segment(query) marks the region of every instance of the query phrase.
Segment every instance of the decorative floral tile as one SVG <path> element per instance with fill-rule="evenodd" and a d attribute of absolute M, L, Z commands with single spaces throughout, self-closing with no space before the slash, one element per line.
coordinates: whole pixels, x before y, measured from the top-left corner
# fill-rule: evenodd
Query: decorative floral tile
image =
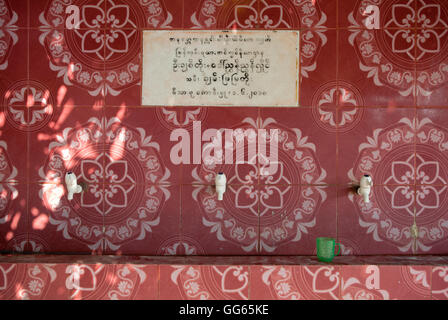
<path fill-rule="evenodd" d="M 103 164 L 105 160 L 104 144 L 106 131 L 111 124 L 105 120 L 103 110 L 89 107 L 55 107 L 50 110 L 41 121 L 41 125 L 33 131 L 29 133 L 30 153 L 30 182 L 65 184 L 65 174 L 67 170 L 71 170 L 77 175 L 79 182 L 83 182 L 91 186 L 98 186 L 104 183 L 104 171 Z M 37 108 L 36 113 L 41 109 Z"/>
<path fill-rule="evenodd" d="M 313 108 L 299 108 L 285 108 L 280 111 L 274 108 L 262 108 L 260 112 L 260 127 L 264 129 L 269 133 L 273 130 L 278 130 L 277 154 L 270 152 L 265 161 L 261 162 L 259 184 L 308 185 L 327 185 L 336 183 L 336 169 L 335 165 L 336 155 L 336 124 L 338 115 L 329 110 L 328 116 L 323 116 Z M 267 148 L 274 151 L 276 145 L 271 142 L 267 143 Z M 275 158 L 278 158 L 278 164 L 275 163 Z"/>
<path fill-rule="evenodd" d="M 257 28 L 259 22 L 258 7 L 258 0 L 219 1 L 196 0 L 192 0 L 187 3 L 184 2 L 184 28 L 189 29 L 248 29 Z"/>
<path fill-rule="evenodd" d="M 448 224 L 445 207 L 446 208 L 448 199 L 447 194 L 447 186 L 437 186 L 428 185 L 424 186 L 416 186 L 416 224 L 418 228 L 419 254 L 445 254 L 447 242 L 446 235 L 448 231 Z"/>
<path fill-rule="evenodd" d="M 134 288 L 133 295 L 129 297 L 129 299 L 140 300 L 154 300 L 158 299 L 159 295 L 159 265 L 129 265 L 135 269 L 130 272 L 134 274 L 134 279 L 132 284 Z M 121 292 L 121 296 L 126 296 L 128 291 L 124 288 L 123 281 L 115 281 L 119 292 Z M 120 272 L 122 276 L 118 276 L 119 279 L 124 280 L 129 283 L 129 280 L 123 279 L 123 275 L 127 274 L 124 272 Z M 135 278 L 136 272 L 139 276 L 136 280 Z M 143 273 L 138 270 L 140 266 Z M 117 291 L 117 297 L 120 298 L 120 296 Z"/>
<path fill-rule="evenodd" d="M 70 2 L 62 2 L 55 0 L 32 0 L 30 3 L 30 26 L 33 28 L 42 28 L 42 24 L 44 21 L 53 28 L 61 30 L 73 28 L 82 29 L 97 29 L 104 28 L 104 24 L 106 20 L 106 1 L 104 0 L 74 0 Z M 74 17 L 76 13 L 73 8 L 69 7 L 71 5 L 76 6 L 79 11 L 79 24 L 76 24 Z"/>
<path fill-rule="evenodd" d="M 425 300 L 430 299 L 430 279 L 431 267 L 427 266 L 387 266 L 365 265 L 363 266 L 344 266 L 341 271 L 341 297 L 345 300 Z"/>
<path fill-rule="evenodd" d="M 77 252 L 97 252 L 102 250 L 104 191 L 104 161 L 107 156 L 104 151 L 104 135 L 108 124 L 104 119 L 102 110 L 96 111 L 91 108 L 80 107 L 76 108 L 55 108 L 47 125 L 37 131 L 30 133 L 30 151 L 34 156 L 30 158 L 31 178 L 30 193 L 30 210 L 29 215 L 38 221 L 37 225 L 30 224 L 30 238 L 42 246 L 41 251 L 46 252 L 70 251 Z M 67 171 L 73 171 L 77 177 L 78 182 L 83 188 L 83 193 L 73 195 L 73 200 L 68 200 L 66 191 L 65 178 Z"/>
<path fill-rule="evenodd" d="M 409 29 L 418 26 L 423 16 L 420 11 L 416 16 L 416 9 L 420 0 L 386 0 L 374 2 L 371 2 L 367 0 L 345 0 L 339 2 L 338 12 L 339 10 L 339 27 L 343 28 L 347 27 L 351 28 L 366 29 L 371 29 L 375 20 L 372 18 L 366 21 L 369 16 L 373 16 L 374 13 L 378 12 L 380 18 L 376 21 L 381 29 Z M 368 7 L 373 5 L 377 7 L 378 11 L 373 8 Z"/>
<path fill-rule="evenodd" d="M 306 29 L 301 32 L 300 51 L 300 77 L 299 100 L 300 106 L 312 107 L 316 107 L 320 106 L 324 103 L 330 106 L 336 105 L 330 91 L 337 88 L 337 82 L 338 50 L 340 45 L 337 38 L 340 37 L 340 31 L 334 30 L 329 30 L 324 27 L 315 29 Z"/>
<path fill-rule="evenodd" d="M 18 253 L 29 252 L 31 248 L 27 246 L 28 240 L 28 213 L 27 184 L 18 184 L 5 181 L 0 181 L 0 250 L 0 251 L 10 253 Z"/>
<path fill-rule="evenodd" d="M 418 130 L 416 134 L 416 176 L 418 185 L 436 185 L 443 186 L 448 183 L 448 156 L 445 147 L 448 147 L 448 142 L 446 141 L 447 133 L 447 128 L 445 119 L 448 117 L 448 112 L 443 109 L 417 109 L 418 123 Z"/>
<path fill-rule="evenodd" d="M 65 187 L 61 184 L 47 183 L 42 184 L 32 184 L 29 188 L 29 209 L 28 216 L 29 224 L 28 228 L 29 236 L 29 241 L 35 243 L 32 249 L 33 252 L 47 253 L 96 254 L 102 254 L 105 240 L 103 228 L 104 224 L 103 205 L 104 207 L 104 189 L 102 184 L 98 185 L 90 184 L 86 190 L 79 194 L 75 194 L 72 201 L 67 199 Z"/>
<path fill-rule="evenodd" d="M 184 239 L 184 245 L 188 245 L 190 252 L 195 254 L 214 255 L 234 255 L 257 254 L 259 250 L 259 224 L 257 187 L 253 185 L 228 185 L 222 201 L 217 200 L 217 196 L 214 187 L 202 185 L 187 185 L 182 187 L 182 239 Z M 192 238 L 194 242 L 189 241 Z"/>
<path fill-rule="evenodd" d="M 447 56 L 446 58 L 448 31 L 448 8 L 446 2 L 438 0 L 418 0 L 416 6 L 416 10 L 418 19 L 417 23 L 416 38 L 416 49 L 417 87 L 418 91 L 417 102 L 417 106 L 446 106 L 448 101 L 446 97 L 447 93 L 446 76 L 448 71 L 447 66 Z"/>
<path fill-rule="evenodd" d="M 18 298 L 16 287 L 17 283 L 22 281 L 23 277 L 25 276 L 26 268 L 26 264 L 2 263 L 0 266 L 0 298 L 3 300 L 13 300 Z"/>
<path fill-rule="evenodd" d="M 0 181 L 3 182 L 15 183 L 19 182 L 24 183 L 29 180 L 28 173 L 28 153 L 29 149 L 28 144 L 28 133 L 25 128 L 20 122 L 28 116 L 27 107 L 18 106 L 13 104 L 5 107 L 0 107 Z"/>
<path fill-rule="evenodd" d="M 158 132 L 147 127 L 147 122 L 144 128 L 140 128 L 138 122 L 131 125 L 126 121 L 121 121 L 112 110 L 106 115 L 101 111 L 96 112 L 86 108 L 64 108 L 62 112 L 57 116 L 53 127 L 32 137 L 37 140 L 35 147 L 46 150 L 45 159 L 36 158 L 36 167 L 39 162 L 41 167 L 36 170 L 43 187 L 38 196 L 46 203 L 45 207 L 50 210 L 52 216 L 62 214 L 57 223 L 68 224 L 78 236 L 87 241 L 90 249 L 95 250 L 103 249 L 114 252 L 143 252 L 147 254 L 156 252 L 159 247 L 143 248 L 138 244 L 122 248 L 123 244 L 129 241 L 146 239 L 147 234 L 167 216 L 169 233 L 179 233 L 178 222 L 173 224 L 171 214 L 178 218 L 179 190 L 171 189 L 175 170 L 166 166 L 160 152 L 160 144 L 151 135 Z M 64 182 L 65 170 L 71 170 L 78 176 L 78 182 L 86 184 L 86 190 L 71 201 L 66 200 Z M 71 224 L 76 220 L 88 223 L 82 235 L 78 232 L 79 226 Z M 72 238 L 69 232 L 64 238 Z M 87 215 L 83 218 L 84 211 Z"/>
<path fill-rule="evenodd" d="M 217 200 L 216 194 L 212 186 L 193 186 L 183 187 L 182 198 L 182 231 L 184 243 L 194 254 L 238 254 L 247 253 L 295 255 L 300 254 L 315 254 L 315 237 L 324 236 L 336 237 L 336 214 L 335 191 L 324 187 L 298 187 L 283 185 L 262 185 L 258 186 L 246 185 L 229 185 L 222 201 Z M 190 238 L 197 240 L 192 242 Z"/>
<path fill-rule="evenodd" d="M 106 12 L 105 35 L 105 78 L 110 94 L 106 95 L 106 105 L 117 106 L 136 106 L 141 105 L 141 92 L 142 44 L 142 28 L 161 29 L 182 28 L 182 1 L 153 1 L 149 2 L 125 1 L 114 1 L 108 0 L 106 3 Z"/>
<path fill-rule="evenodd" d="M 107 86 L 110 94 L 106 95 L 105 100 L 106 105 L 117 106 L 136 106 L 141 105 L 141 77 L 142 69 L 142 31 L 135 28 L 130 29 L 120 28 L 114 28 L 105 30 L 106 41 L 108 45 L 105 48 L 105 77 Z"/>
<path fill-rule="evenodd" d="M 305 266 L 251 266 L 251 284 L 250 299 L 255 300 L 340 300 L 340 287 L 341 279 L 340 272 L 343 267 L 337 266 Z"/>
<path fill-rule="evenodd" d="M 104 149 L 107 156 L 104 163 L 105 169 L 105 196 L 104 200 L 105 234 L 111 244 L 107 250 L 116 254 L 143 254 L 147 255 L 164 254 L 163 249 L 171 235 L 180 235 L 180 189 L 178 185 L 181 181 L 180 167 L 173 165 L 169 157 L 170 151 L 168 144 L 170 132 L 160 124 L 155 108 L 106 108 L 105 113 L 109 126 L 105 134 L 105 144 Z"/>
<path fill-rule="evenodd" d="M 373 255 L 394 254 L 415 254 L 419 252 L 421 245 L 421 241 L 418 236 L 417 225 L 414 218 L 415 195 L 414 186 L 374 186 L 371 193 L 369 204 L 363 201 L 362 197 L 342 186 L 338 192 L 339 197 L 338 204 L 338 241 L 341 245 L 341 255 L 360 255 L 369 254 Z"/>
<path fill-rule="evenodd" d="M 364 105 L 363 98 L 360 92 L 356 87 L 345 81 L 333 81 L 327 83 L 318 90 L 315 95 L 314 101 L 312 105 L 312 114 L 316 124 L 322 129 L 336 138 L 336 132 L 341 133 L 347 132 L 357 126 L 363 117 L 364 113 L 364 108 L 359 107 Z"/>
<path fill-rule="evenodd" d="M 403 106 L 410 107 L 415 106 L 415 99 L 420 94 L 415 67 L 418 56 L 416 51 L 414 30 L 408 29 L 393 29 L 373 30 L 351 29 L 346 30 L 340 29 L 339 34 L 339 44 L 338 81 L 348 84 L 360 92 L 365 106 L 379 106 L 392 107 Z"/>
<path fill-rule="evenodd" d="M 331 237 L 336 238 L 337 221 L 336 218 L 336 188 L 329 187 L 296 186 L 278 185 L 260 185 L 258 194 L 259 204 L 260 226 L 260 254 L 279 255 L 316 255 L 316 237 Z"/>
<path fill-rule="evenodd" d="M 33 53 L 33 59 L 30 64 L 29 77 L 49 90 L 51 95 L 55 98 L 57 107 L 66 106 L 103 106 L 105 96 L 115 93 L 117 88 L 111 87 L 105 73 L 106 50 L 105 41 L 105 31 L 99 28 L 87 29 L 73 29 L 61 30 L 54 27 L 47 21 L 43 21 L 38 30 L 30 29 L 30 49 Z"/>
<path fill-rule="evenodd" d="M 180 200 L 180 186 L 158 185 L 105 185 L 104 211 L 105 241 L 105 254 L 144 255 L 165 255 L 180 254 L 176 248 L 180 245 L 180 241 L 173 241 L 172 236 L 181 234 L 181 212 L 179 208 Z"/>
<path fill-rule="evenodd" d="M 250 267 L 235 265 L 229 266 L 207 266 L 185 265 L 181 266 L 173 265 L 160 265 L 160 294 L 159 298 L 162 300 L 248 300 L 249 295 Z"/>
<path fill-rule="evenodd" d="M 442 0 L 416 0 L 415 3 L 417 15 L 417 27 L 423 29 L 427 28 L 430 29 L 444 29 L 448 28 L 448 6 L 446 2 Z"/>
<path fill-rule="evenodd" d="M 184 113 L 180 116 L 178 111 L 162 111 L 169 116 L 172 127 L 172 132 L 178 131 L 173 137 L 174 141 L 170 142 L 170 147 L 173 153 L 180 146 L 185 146 L 186 153 L 177 151 L 175 155 L 177 160 L 190 163 L 182 166 L 183 183 L 191 184 L 214 185 L 217 172 L 225 172 L 228 184 L 257 184 L 259 175 L 259 167 L 264 158 L 259 153 L 262 144 L 258 143 L 258 138 L 264 133 L 259 130 L 263 128 L 258 117 L 258 108 L 243 108 L 202 107 L 185 109 Z M 189 148 L 186 147 L 189 143 Z"/>
<path fill-rule="evenodd" d="M 79 29 L 108 29 L 113 28 L 140 29 L 145 28 L 149 29 L 182 28 L 182 16 L 183 4 L 182 0 L 165 0 L 145 1 L 131 0 L 127 1 L 121 0 L 75 0 L 69 3 L 65 3 L 55 0 L 34 0 L 30 2 L 31 8 L 31 12 L 37 12 L 38 14 L 31 17 L 31 27 L 41 27 L 40 23 L 44 20 L 49 22 L 54 28 L 61 29 L 68 28 L 67 21 L 72 23 L 71 16 L 74 12 L 67 8 L 71 5 L 76 5 L 79 9 Z"/>
<path fill-rule="evenodd" d="M 109 265 L 105 264 L 93 265 L 87 265 L 67 265 L 65 278 L 66 290 L 69 294 L 68 299 L 79 300 L 122 300 L 145 299 L 155 299 L 157 296 L 157 287 L 156 283 L 157 275 L 157 266 L 149 266 L 133 264 L 124 264 Z"/>
<path fill-rule="evenodd" d="M 258 14 L 258 23 L 260 28 L 271 29 L 315 29 L 334 28 L 336 25 L 336 1 L 315 1 L 311 0 L 299 1 L 273 0 L 260 0 Z"/>
<path fill-rule="evenodd" d="M 414 185 L 416 177 L 414 168 L 415 164 L 415 137 L 418 124 L 415 120 L 414 108 L 366 108 L 361 111 L 360 120 L 351 130 L 341 131 L 338 136 L 338 178 L 339 184 L 349 187 L 358 183 L 363 174 L 368 174 L 372 177 L 373 185 Z"/>
<path fill-rule="evenodd" d="M 31 16 L 31 27 L 39 27 L 42 20 L 49 21 L 53 27 L 60 29 L 69 28 L 71 20 L 71 16 L 74 11 L 70 10 L 69 5 L 76 5 L 79 9 L 79 22 L 78 29 L 108 29 L 117 27 L 129 29 L 136 28 L 154 29 L 173 28 L 182 28 L 182 13 L 183 5 L 182 0 L 163 0 L 147 1 L 131 0 L 127 1 L 121 0 L 75 0 L 69 3 L 62 3 L 56 0 L 34 0 L 30 2 L 32 13 L 39 13 Z"/>
<path fill-rule="evenodd" d="M 68 297 L 60 293 L 60 288 L 56 292 L 54 285 L 59 272 L 60 273 L 62 268 L 54 264 L 17 264 L 16 267 L 23 272 L 21 278 L 11 279 L 13 282 L 15 279 L 15 292 L 13 300 L 36 300 L 59 299 L 65 299 Z"/>
<path fill-rule="evenodd" d="M 442 106 L 446 106 L 448 102 L 447 94 L 448 90 L 446 79 L 448 71 L 448 61 L 446 55 L 448 48 L 448 18 L 444 23 L 444 29 L 433 28 L 429 29 L 425 28 L 416 30 L 416 40 L 418 45 L 416 65 L 417 71 L 416 77 L 417 93 L 417 105 L 423 107 Z"/>
<path fill-rule="evenodd" d="M 179 184 L 182 180 L 181 176 L 183 168 L 172 161 L 171 156 L 172 149 L 176 142 L 170 142 L 170 137 L 174 129 L 169 126 L 170 119 L 163 118 L 166 108 L 159 107 L 151 108 L 147 107 L 143 108 L 138 107 L 130 108 L 124 106 L 115 108 L 105 107 L 105 117 L 110 125 L 105 133 L 105 149 L 110 157 L 110 161 L 120 161 L 115 164 L 111 164 L 112 171 L 121 176 L 120 172 L 124 170 L 128 171 L 130 175 L 130 180 L 117 182 L 121 183 L 132 184 L 157 184 L 166 185 Z M 117 181 L 106 181 L 106 183 L 116 183 Z"/>
<path fill-rule="evenodd" d="M 28 264 L 22 263 L 18 264 L 0 264 L 0 298 L 11 300 L 114 300 L 157 299 L 157 285 L 158 267 L 133 264 L 126 265 L 120 264 L 111 265 L 99 264 L 94 265 L 88 264 Z"/>
<path fill-rule="evenodd" d="M 234 2 L 230 1 L 224 1 L 218 2 L 202 0 L 196 0 L 197 5 L 187 6 L 185 8 L 184 22 L 186 27 L 205 29 L 246 29 L 250 28 L 265 29 L 282 29 L 317 28 L 335 27 L 336 14 L 336 2 L 312 1 L 310 0 L 293 2 L 281 0 L 246 0 Z"/>
<path fill-rule="evenodd" d="M 432 299 L 437 300 L 448 300 L 448 277 L 447 279 L 448 271 L 448 266 L 435 266 L 432 267 L 431 290 L 431 295 Z"/>
<path fill-rule="evenodd" d="M 107 19 L 106 28 L 122 27 L 127 28 L 161 29 L 168 29 L 173 28 L 180 29 L 183 25 L 183 0 L 167 0 L 145 1 L 140 1 L 134 0 L 130 1 L 120 0 L 105 0 L 106 10 L 106 17 L 114 17 Z M 123 25 L 124 22 L 135 24 L 133 25 Z"/>
<path fill-rule="evenodd" d="M 66 287 L 66 278 L 70 276 L 65 273 L 68 264 L 58 263 L 27 263 L 26 266 L 25 273 L 16 286 L 16 300 L 65 300 L 69 299 L 69 293 Z"/>
<path fill-rule="evenodd" d="M 416 175 L 417 179 L 416 194 L 416 216 L 418 229 L 421 242 L 421 253 L 430 253 L 434 254 L 445 253 L 444 246 L 446 246 L 446 234 L 448 230 L 448 226 L 443 208 L 445 208 L 447 199 L 448 160 L 445 148 L 447 144 L 445 137 L 446 128 L 444 119 L 448 116 L 448 112 L 442 109 L 417 109 L 418 121 L 418 131 L 416 137 L 417 141 L 416 152 Z"/>
<path fill-rule="evenodd" d="M 107 299 L 106 294 L 108 293 L 117 295 L 113 283 L 113 274 L 118 265 L 102 264 L 90 265 L 92 264 L 67 264 L 65 272 L 67 274 L 66 279 L 66 290 L 68 293 L 68 299 L 73 300 L 100 300 Z"/>
<path fill-rule="evenodd" d="M 14 18 L 13 13 L 6 8 L 1 9 L 1 2 L 0 5 L 0 18 L 3 23 L 0 27 L 0 41 L 2 42 L 2 46 L 0 50 L 0 71 L 1 75 L 0 84 L 0 101 L 3 106 L 7 105 L 9 100 L 13 97 L 11 94 L 19 83 L 26 83 L 28 76 L 29 62 L 28 64 L 29 40 L 28 31 L 25 29 L 20 29 L 16 24 L 17 22 Z"/>
<path fill-rule="evenodd" d="M 2 27 L 7 28 L 13 27 L 13 24 L 20 28 L 25 28 L 29 26 L 29 14 L 30 16 L 28 0 L 3 0 L 0 4 L 0 10 L 2 19 L 6 17 L 6 18 L 0 28 L 1 29 Z"/>

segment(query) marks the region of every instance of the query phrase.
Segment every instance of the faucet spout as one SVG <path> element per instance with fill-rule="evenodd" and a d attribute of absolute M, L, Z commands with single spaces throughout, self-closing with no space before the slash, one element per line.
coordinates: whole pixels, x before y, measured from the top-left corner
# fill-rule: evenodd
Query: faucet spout
<path fill-rule="evenodd" d="M 363 195 L 363 199 L 365 203 L 369 203 L 370 202 L 369 195 L 369 194 L 365 192 Z"/>
<path fill-rule="evenodd" d="M 222 172 L 220 172 L 216 175 L 215 180 L 215 186 L 218 200 L 221 201 L 223 200 L 223 195 L 226 190 L 226 175 Z"/>

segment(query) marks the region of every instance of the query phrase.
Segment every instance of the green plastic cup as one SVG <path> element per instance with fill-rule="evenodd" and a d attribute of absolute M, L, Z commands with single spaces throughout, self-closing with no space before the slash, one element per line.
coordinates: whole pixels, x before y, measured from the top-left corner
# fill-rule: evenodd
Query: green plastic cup
<path fill-rule="evenodd" d="M 340 244 L 335 242 L 335 239 L 326 237 L 320 237 L 316 239 L 317 252 L 317 256 L 319 261 L 327 262 L 331 262 L 335 256 L 339 255 L 340 253 Z M 336 254 L 335 252 L 335 248 L 337 244 L 338 250 Z"/>

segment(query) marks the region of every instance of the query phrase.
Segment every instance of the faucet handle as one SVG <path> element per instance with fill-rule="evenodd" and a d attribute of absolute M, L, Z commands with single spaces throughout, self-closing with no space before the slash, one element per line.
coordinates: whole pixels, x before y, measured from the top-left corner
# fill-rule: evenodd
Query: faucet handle
<path fill-rule="evenodd" d="M 373 185 L 373 181 L 371 176 L 367 174 L 365 174 L 364 173 L 363 178 L 365 178 L 364 180 L 368 186 L 372 187 Z"/>

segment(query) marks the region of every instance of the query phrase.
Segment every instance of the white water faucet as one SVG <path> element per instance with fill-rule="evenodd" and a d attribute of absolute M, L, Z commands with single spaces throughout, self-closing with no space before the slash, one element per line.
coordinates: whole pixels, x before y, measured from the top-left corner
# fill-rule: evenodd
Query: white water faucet
<path fill-rule="evenodd" d="M 218 198 L 219 201 L 223 200 L 223 195 L 226 190 L 226 175 L 222 172 L 220 172 L 216 175 L 215 180 L 215 185 L 216 191 Z"/>
<path fill-rule="evenodd" d="M 77 178 L 75 174 L 72 172 L 70 171 L 66 173 L 65 180 L 67 188 L 68 194 L 67 196 L 68 200 L 72 200 L 73 198 L 73 194 L 82 192 L 83 190 L 81 186 L 77 184 Z"/>
<path fill-rule="evenodd" d="M 372 179 L 370 175 L 365 174 L 362 178 L 361 176 L 360 184 L 360 188 L 359 186 L 357 190 L 358 195 L 360 195 L 362 196 L 365 203 L 369 203 L 370 201 L 369 196 L 371 192 L 371 188 L 373 185 Z"/>

